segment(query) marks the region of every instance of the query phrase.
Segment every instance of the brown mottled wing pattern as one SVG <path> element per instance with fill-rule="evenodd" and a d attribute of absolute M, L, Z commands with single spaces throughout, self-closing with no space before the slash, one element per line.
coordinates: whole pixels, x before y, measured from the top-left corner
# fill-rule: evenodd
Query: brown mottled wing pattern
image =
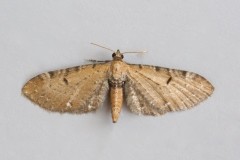
<path fill-rule="evenodd" d="M 81 66 L 60 70 L 50 72 L 41 74 L 33 78 L 26 83 L 22 90 L 23 94 L 33 102 L 46 109 L 51 111 L 62 112 L 81 113 L 85 113 L 97 109 L 103 102 L 109 88 L 108 83 L 108 75 L 109 67 L 110 63 L 105 63 L 103 64 L 93 64 Z"/>
<path fill-rule="evenodd" d="M 125 85 L 125 93 L 127 104 L 134 113 L 148 115 L 161 115 L 167 112 L 185 110 L 190 108 L 196 105 L 204 100 L 212 94 L 214 87 L 206 79 L 199 75 L 195 73 L 184 71 L 153 66 L 143 65 L 138 65 L 130 64 Z"/>

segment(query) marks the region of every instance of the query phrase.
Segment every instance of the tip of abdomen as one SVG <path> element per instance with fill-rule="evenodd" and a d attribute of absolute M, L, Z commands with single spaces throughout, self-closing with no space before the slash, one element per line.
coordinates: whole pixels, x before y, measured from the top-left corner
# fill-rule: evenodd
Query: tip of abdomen
<path fill-rule="evenodd" d="M 116 123 L 119 117 L 120 113 L 120 109 L 118 108 L 112 108 L 112 119 L 113 123 Z"/>

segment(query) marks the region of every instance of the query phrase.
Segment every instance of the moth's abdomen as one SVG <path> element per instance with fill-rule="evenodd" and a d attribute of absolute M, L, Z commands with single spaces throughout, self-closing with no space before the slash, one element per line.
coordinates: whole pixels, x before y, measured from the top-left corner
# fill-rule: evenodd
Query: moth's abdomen
<path fill-rule="evenodd" d="M 121 87 L 111 87 L 110 92 L 111 105 L 112 119 L 113 123 L 116 123 L 119 117 L 121 111 L 123 100 L 123 88 Z"/>

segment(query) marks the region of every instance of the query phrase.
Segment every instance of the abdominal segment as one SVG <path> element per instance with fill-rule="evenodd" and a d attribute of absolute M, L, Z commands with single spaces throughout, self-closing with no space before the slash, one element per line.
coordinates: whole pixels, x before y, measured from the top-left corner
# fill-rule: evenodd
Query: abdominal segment
<path fill-rule="evenodd" d="M 121 111 L 123 100 L 123 87 L 112 87 L 111 85 L 110 92 L 111 105 L 112 119 L 113 123 L 116 123 L 119 117 Z"/>

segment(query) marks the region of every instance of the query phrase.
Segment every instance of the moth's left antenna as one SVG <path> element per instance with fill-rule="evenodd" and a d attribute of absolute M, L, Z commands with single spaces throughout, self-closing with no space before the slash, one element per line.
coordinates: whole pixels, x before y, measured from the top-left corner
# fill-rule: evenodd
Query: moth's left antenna
<path fill-rule="evenodd" d="M 109 50 L 113 52 L 115 52 L 115 51 L 111 49 L 100 45 L 95 43 L 89 43 L 91 44 L 105 49 Z"/>

